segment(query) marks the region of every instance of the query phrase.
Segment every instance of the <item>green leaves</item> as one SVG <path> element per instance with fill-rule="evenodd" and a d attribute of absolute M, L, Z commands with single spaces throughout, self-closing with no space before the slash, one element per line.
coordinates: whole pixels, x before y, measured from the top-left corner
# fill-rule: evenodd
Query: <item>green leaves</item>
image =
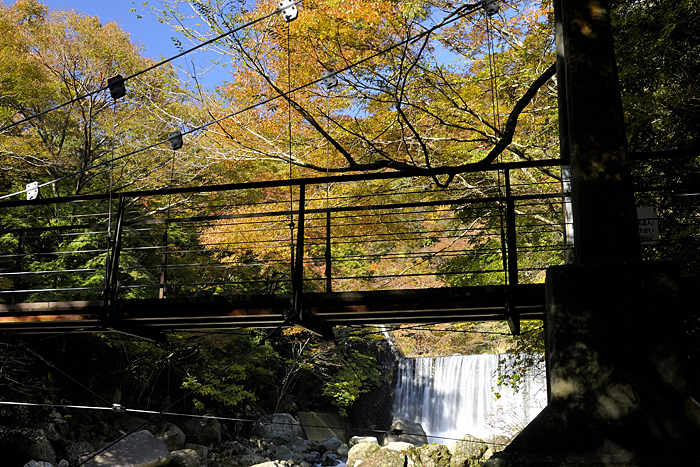
<path fill-rule="evenodd" d="M 344 357 L 340 364 L 340 368 L 335 372 L 331 379 L 325 382 L 323 388 L 323 394 L 330 398 L 332 404 L 338 407 L 339 412 L 341 416 L 348 416 L 347 409 L 358 399 L 361 394 L 366 393 L 373 387 L 378 386 L 381 380 L 381 376 L 376 365 L 376 361 L 373 357 L 363 354 L 357 350 L 351 350 Z"/>

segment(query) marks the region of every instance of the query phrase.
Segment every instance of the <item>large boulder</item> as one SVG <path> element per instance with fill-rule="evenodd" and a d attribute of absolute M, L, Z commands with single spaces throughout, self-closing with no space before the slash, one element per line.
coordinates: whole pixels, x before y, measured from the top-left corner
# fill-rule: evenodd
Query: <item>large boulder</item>
<path fill-rule="evenodd" d="M 373 455 L 376 451 L 380 450 L 380 446 L 375 443 L 360 443 L 353 446 L 349 451 L 347 460 L 346 465 L 348 467 L 354 467 L 357 461 L 362 461 L 368 458 Z"/>
<path fill-rule="evenodd" d="M 478 465 L 478 462 L 482 457 L 488 448 L 487 444 L 482 440 L 467 434 L 463 439 L 457 442 L 445 444 L 445 447 L 450 451 L 451 455 L 450 467 L 470 467 L 474 465 Z"/>
<path fill-rule="evenodd" d="M 402 452 L 396 451 L 389 449 L 379 449 L 369 457 L 355 465 L 359 467 L 405 467 L 407 463 L 407 456 Z"/>
<path fill-rule="evenodd" d="M 83 464 L 84 467 L 156 467 L 166 465 L 171 461 L 171 456 L 165 444 L 160 440 L 155 437 L 147 430 L 143 430 L 131 434 Z"/>
<path fill-rule="evenodd" d="M 277 413 L 260 417 L 253 425 L 253 431 L 255 435 L 268 439 L 279 439 L 288 442 L 304 436 L 303 430 L 299 423 L 294 418 L 292 415 L 285 413 Z"/>
<path fill-rule="evenodd" d="M 413 423 L 404 419 L 395 419 L 392 423 L 390 430 L 386 434 L 383 445 L 386 445 L 392 442 L 405 442 L 410 443 L 417 447 L 421 446 L 428 443 L 426 434 L 420 423 Z"/>
<path fill-rule="evenodd" d="M 212 446 L 217 445 L 221 443 L 221 426 L 219 420 L 209 417 L 189 419 L 184 425 L 184 431 L 187 437 L 187 441 L 191 443 Z"/>
<path fill-rule="evenodd" d="M 185 433 L 177 426 L 171 423 L 166 423 L 156 437 L 164 442 L 169 451 L 177 451 L 183 449 L 186 439 Z"/>

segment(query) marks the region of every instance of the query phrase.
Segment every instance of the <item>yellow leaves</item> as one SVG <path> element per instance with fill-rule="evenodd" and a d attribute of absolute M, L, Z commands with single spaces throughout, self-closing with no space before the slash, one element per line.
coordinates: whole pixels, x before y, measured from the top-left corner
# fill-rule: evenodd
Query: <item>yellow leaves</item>
<path fill-rule="evenodd" d="M 215 250 L 222 261 L 230 263 L 236 263 L 254 260 L 272 262 L 277 262 L 289 257 L 290 238 L 289 217 L 282 211 L 285 207 L 283 203 L 263 203 L 252 207 L 235 207 L 227 211 L 228 218 L 216 221 L 213 226 L 205 229 L 200 238 L 200 243 L 208 249 Z"/>

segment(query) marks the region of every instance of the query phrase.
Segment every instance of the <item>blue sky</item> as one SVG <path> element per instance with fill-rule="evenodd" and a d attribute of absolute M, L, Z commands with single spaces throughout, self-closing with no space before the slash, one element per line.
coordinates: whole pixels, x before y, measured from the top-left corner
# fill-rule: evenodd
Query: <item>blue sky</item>
<path fill-rule="evenodd" d="M 168 24 L 161 23 L 148 11 L 142 0 L 39 0 L 51 9 L 60 10 L 72 10 L 90 15 L 99 17 L 102 23 L 114 21 L 126 32 L 130 34 L 133 43 L 146 47 L 142 54 L 152 59 L 159 60 L 163 57 L 168 58 L 179 53 L 171 38 L 178 35 Z M 195 54 L 190 54 L 173 62 L 175 67 L 185 67 L 193 60 L 195 66 L 200 67 L 205 66 L 207 61 L 218 57 L 207 57 L 205 52 L 199 52 Z M 228 76 L 224 69 L 213 72 L 207 77 L 200 77 L 200 83 L 209 89 Z M 180 38 L 185 49 L 192 47 L 184 38 Z M 136 8 L 136 12 L 129 11 Z"/>

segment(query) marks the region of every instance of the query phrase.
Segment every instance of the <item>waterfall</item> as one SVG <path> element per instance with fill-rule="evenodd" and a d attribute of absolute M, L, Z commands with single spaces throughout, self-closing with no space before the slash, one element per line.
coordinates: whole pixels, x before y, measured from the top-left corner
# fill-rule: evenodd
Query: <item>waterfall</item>
<path fill-rule="evenodd" d="M 546 394 L 544 372 L 541 368 L 524 378 L 518 393 L 508 388 L 497 386 L 499 360 L 508 359 L 507 355 L 484 355 L 408 358 L 400 360 L 393 411 L 394 417 L 421 423 L 431 442 L 450 442 L 446 438 L 462 439 L 467 433 L 482 439 L 494 434 L 511 435 L 533 419 L 546 404 Z M 501 397 L 496 401 L 495 392 L 501 393 Z"/>

